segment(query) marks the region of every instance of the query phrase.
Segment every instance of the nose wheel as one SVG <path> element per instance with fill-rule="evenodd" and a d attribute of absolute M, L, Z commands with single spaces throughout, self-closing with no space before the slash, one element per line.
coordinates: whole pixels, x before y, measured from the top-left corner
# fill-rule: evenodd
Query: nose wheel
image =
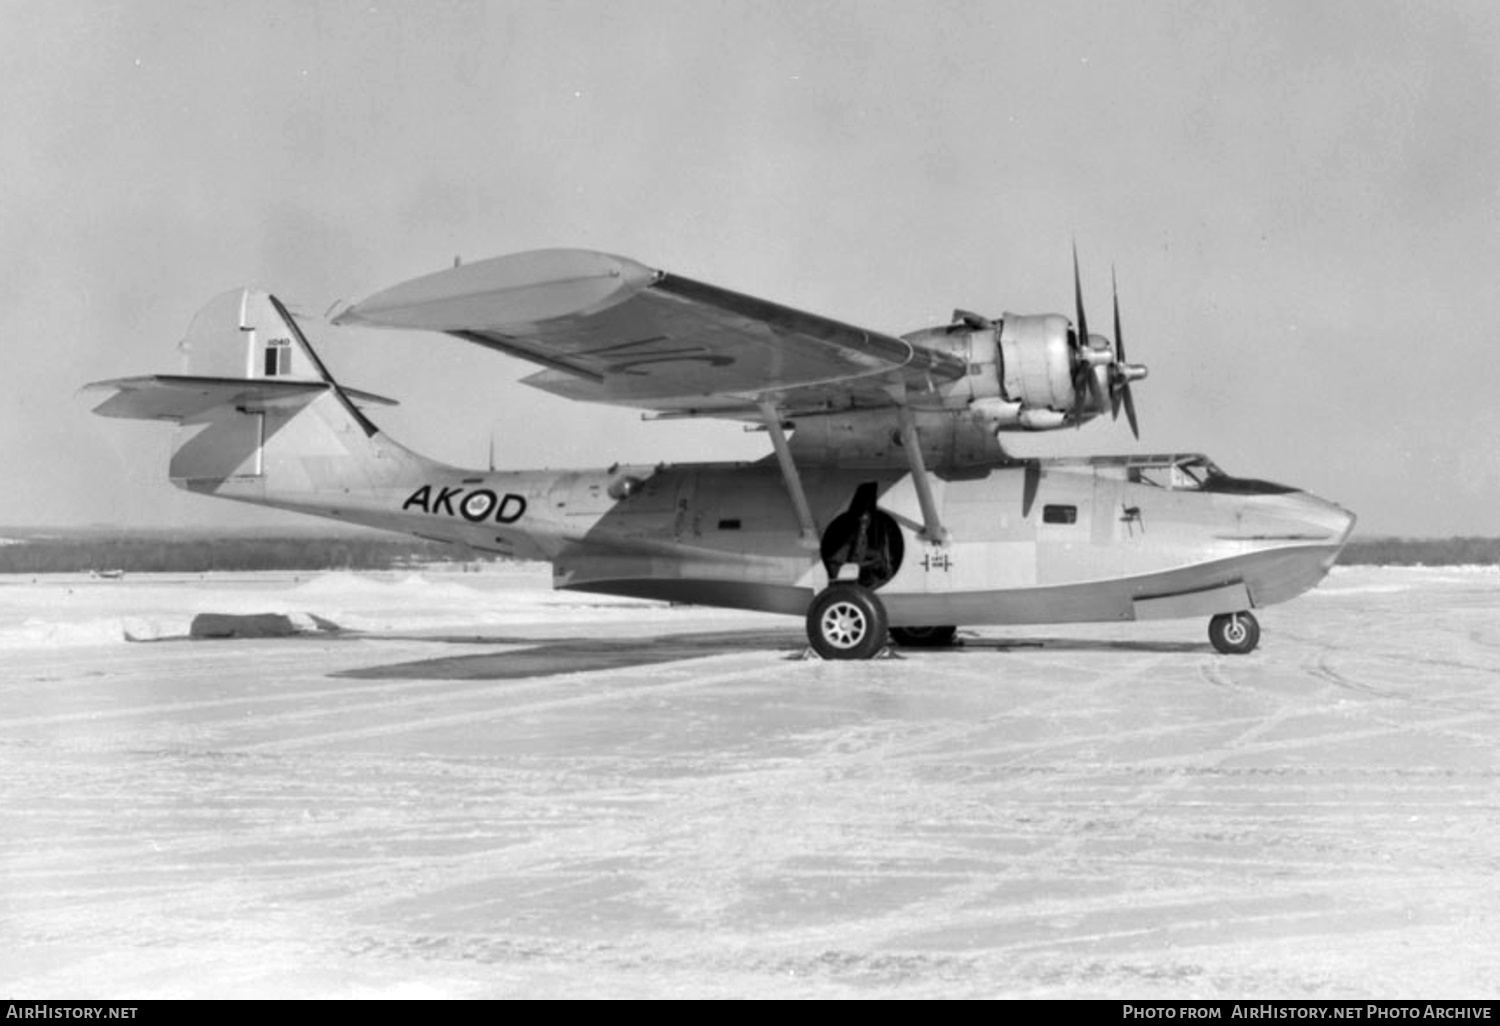
<path fill-rule="evenodd" d="M 1258 645 L 1261 630 L 1256 619 L 1248 610 L 1234 613 L 1214 616 L 1210 621 L 1208 631 L 1210 641 L 1218 652 L 1229 655 L 1248 654 Z"/>
<path fill-rule="evenodd" d="M 883 604 L 869 589 L 853 583 L 836 583 L 824 590 L 814 601 L 807 614 L 807 634 L 812 648 L 824 659 L 852 660 L 873 658 L 885 646 L 888 633 L 888 620 Z"/>

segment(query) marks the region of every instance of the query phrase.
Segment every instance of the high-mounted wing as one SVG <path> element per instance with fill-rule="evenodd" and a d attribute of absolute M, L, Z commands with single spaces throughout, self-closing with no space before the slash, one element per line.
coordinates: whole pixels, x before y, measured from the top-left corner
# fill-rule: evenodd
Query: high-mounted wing
<path fill-rule="evenodd" d="M 522 253 L 455 267 L 401 284 L 360 301 L 334 318 L 335 323 L 440 331 L 546 367 L 526 383 L 573 399 L 637 407 L 662 412 L 760 418 L 756 403 L 768 401 L 805 411 L 890 405 L 893 386 L 924 393 L 967 373 L 964 361 L 897 338 L 649 268 L 624 257 L 582 250 L 555 249 Z"/>

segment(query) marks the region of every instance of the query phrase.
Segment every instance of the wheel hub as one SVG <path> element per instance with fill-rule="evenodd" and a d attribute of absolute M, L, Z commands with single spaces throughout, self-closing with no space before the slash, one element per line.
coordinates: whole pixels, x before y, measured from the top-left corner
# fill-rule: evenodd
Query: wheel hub
<path fill-rule="evenodd" d="M 852 604 L 840 602 L 830 606 L 823 616 L 823 632 L 829 643 L 844 649 L 855 647 L 863 638 L 867 629 L 866 619 L 862 611 Z"/>

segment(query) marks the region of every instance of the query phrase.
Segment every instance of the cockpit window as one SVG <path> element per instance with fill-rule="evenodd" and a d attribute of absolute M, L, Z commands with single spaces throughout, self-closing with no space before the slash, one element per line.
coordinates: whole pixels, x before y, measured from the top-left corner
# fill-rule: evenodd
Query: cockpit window
<path fill-rule="evenodd" d="M 1208 461 L 1185 460 L 1164 465 L 1132 467 L 1129 476 L 1130 481 L 1178 491 L 1194 491 L 1207 488 L 1207 482 L 1224 475 Z"/>
<path fill-rule="evenodd" d="M 1178 491 L 1198 491 L 1223 494 L 1283 494 L 1296 490 L 1276 483 L 1254 479 L 1236 478 L 1227 474 L 1205 457 L 1183 458 L 1172 462 L 1131 467 L 1128 476 L 1130 481 Z"/>

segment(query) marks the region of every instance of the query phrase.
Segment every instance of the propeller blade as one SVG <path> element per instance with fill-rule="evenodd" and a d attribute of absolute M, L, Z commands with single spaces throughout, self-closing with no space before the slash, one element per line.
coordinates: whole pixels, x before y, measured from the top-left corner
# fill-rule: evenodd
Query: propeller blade
<path fill-rule="evenodd" d="M 1112 266 L 1111 272 L 1116 356 L 1116 360 L 1121 363 L 1125 363 L 1126 361 L 1119 311 L 1118 294 L 1115 270 Z"/>
<path fill-rule="evenodd" d="M 1085 372 L 1087 380 L 1087 385 L 1092 407 L 1097 410 L 1102 410 L 1105 402 L 1105 397 L 1093 364 L 1088 362 L 1085 366 Z"/>
<path fill-rule="evenodd" d="M 1075 243 L 1073 249 L 1073 257 L 1075 276 L 1075 299 L 1077 319 L 1077 350 L 1081 354 L 1087 343 L 1088 335 L 1081 288 L 1079 265 Z"/>
<path fill-rule="evenodd" d="M 1085 388 L 1092 385 L 1091 365 L 1086 360 L 1088 335 L 1081 288 L 1081 279 L 1075 241 L 1073 248 L 1073 258 L 1075 277 L 1075 299 L 1076 321 L 1074 340 L 1074 365 L 1072 379 L 1075 397 L 1072 413 L 1076 428 L 1081 426 L 1087 407 L 1085 399 Z"/>
<path fill-rule="evenodd" d="M 1081 426 L 1088 407 L 1087 397 L 1090 393 L 1087 383 L 1083 378 L 1092 379 L 1092 375 L 1088 373 L 1088 366 L 1079 362 L 1076 366 L 1072 382 L 1075 398 L 1071 412 L 1076 428 Z"/>
<path fill-rule="evenodd" d="M 1112 400 L 1116 417 L 1122 398 L 1129 425 L 1135 438 L 1139 440 L 1138 422 L 1129 380 L 1125 378 Z M 1126 359 L 1119 310 L 1117 283 L 1114 268 L 1112 267 L 1112 285 L 1116 362 L 1125 365 Z"/>
<path fill-rule="evenodd" d="M 1124 363 L 1124 350 L 1119 311 L 1117 283 L 1115 269 L 1112 265 L 1111 272 L 1112 296 L 1114 327 L 1115 351 L 1115 358 L 1117 363 Z M 1112 420 L 1117 420 L 1121 404 L 1121 395 L 1119 389 L 1112 389 L 1111 398 L 1111 408 Z"/>

